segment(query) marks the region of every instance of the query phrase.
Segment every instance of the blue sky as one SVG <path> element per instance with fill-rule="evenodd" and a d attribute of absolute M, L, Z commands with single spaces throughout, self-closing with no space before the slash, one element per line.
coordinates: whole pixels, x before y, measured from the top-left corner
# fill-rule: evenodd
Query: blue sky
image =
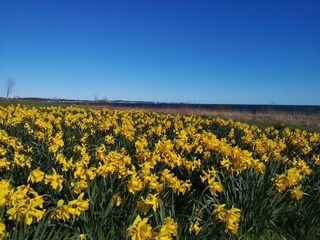
<path fill-rule="evenodd" d="M 96 96 L 100 99 L 118 100 L 135 100 L 169 102 L 252 104 L 297 104 L 320 105 L 320 0 L 314 0 L 224 0 L 193 0 L 119 0 L 115 1 L 63 0 L 0 0 L 0 96 L 5 96 L 5 83 L 8 77 L 13 77 L 17 83 L 12 96 L 25 97 L 42 97 L 76 99 L 92 99 Z"/>

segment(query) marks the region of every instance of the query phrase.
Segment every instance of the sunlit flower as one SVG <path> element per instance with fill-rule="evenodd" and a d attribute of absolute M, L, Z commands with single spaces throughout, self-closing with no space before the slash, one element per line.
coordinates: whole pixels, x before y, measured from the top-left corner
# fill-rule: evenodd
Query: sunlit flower
<path fill-rule="evenodd" d="M 6 225 L 5 227 L 5 225 L 0 218 L 0 239 L 3 239 L 1 238 L 5 236 Z"/>
<path fill-rule="evenodd" d="M 60 199 L 57 204 L 57 206 L 54 213 L 53 218 L 53 219 L 57 220 L 61 220 L 65 221 L 70 218 L 70 214 L 68 210 L 70 207 L 67 205 L 63 205 L 64 201 L 65 200 Z"/>
<path fill-rule="evenodd" d="M 152 207 L 154 212 L 156 212 L 157 206 L 158 208 L 158 203 L 157 194 L 148 194 L 148 195 L 145 200 L 144 199 L 145 204 L 153 206 Z"/>
<path fill-rule="evenodd" d="M 117 192 L 112 198 L 112 205 L 118 206 L 117 207 L 121 205 L 123 199 L 122 198 L 119 192 Z"/>
<path fill-rule="evenodd" d="M 40 168 L 38 168 L 34 170 L 30 172 L 30 173 L 27 180 L 28 180 L 29 183 L 31 181 L 33 183 L 40 182 L 44 179 L 45 173 L 40 170 Z"/>
<path fill-rule="evenodd" d="M 209 181 L 208 181 L 210 193 L 215 196 L 217 196 L 217 193 L 215 192 L 222 192 L 223 190 L 222 184 L 219 182 L 217 182 L 213 179 L 209 179 Z"/>
<path fill-rule="evenodd" d="M 193 234 L 198 235 L 200 232 L 202 228 L 199 224 L 199 222 L 197 221 L 195 222 L 191 222 L 189 229 L 189 232 L 190 234 L 195 233 Z"/>
<path fill-rule="evenodd" d="M 148 223 L 147 225 L 148 219 L 149 218 L 145 218 L 141 219 L 140 215 L 137 215 L 137 216 L 134 221 L 132 226 L 130 226 L 127 230 L 127 235 L 131 237 L 132 240 L 144 240 L 149 239 L 152 235 L 152 231 L 151 233 L 152 228 Z"/>
<path fill-rule="evenodd" d="M 135 194 L 136 191 L 140 191 L 143 187 L 143 183 L 140 178 L 136 175 L 132 175 L 128 183 L 127 187 L 129 192 L 132 192 L 130 193 Z"/>
<path fill-rule="evenodd" d="M 57 204 L 53 217 L 53 219 L 57 220 L 61 220 L 65 221 L 70 218 L 72 217 L 74 218 L 79 215 L 82 214 L 80 213 L 89 209 L 89 200 L 83 200 L 84 193 L 81 193 L 78 197 L 77 199 L 69 201 L 68 203 L 64 205 L 64 200 L 60 199 Z"/>
<path fill-rule="evenodd" d="M 4 169 L 9 170 L 10 168 L 11 161 L 10 163 L 7 159 L 8 158 L 2 157 L 4 158 L 0 158 L 0 170 Z"/>
<path fill-rule="evenodd" d="M 5 205 L 3 204 L 8 204 L 8 195 L 11 191 L 11 188 L 9 180 L 3 179 L 1 180 L 0 181 L 0 206 Z"/>
<path fill-rule="evenodd" d="M 240 214 L 241 210 L 237 208 L 233 207 L 232 208 L 228 210 L 224 208 L 225 206 L 225 204 L 217 205 L 218 204 L 213 204 L 214 208 L 215 208 L 212 213 L 213 214 L 216 216 L 216 219 L 221 221 L 225 223 L 225 230 L 226 232 L 230 230 L 234 235 L 237 231 L 239 226 L 240 217 Z"/>
<path fill-rule="evenodd" d="M 63 187 L 62 184 L 64 180 L 62 175 L 58 175 L 55 169 L 53 168 L 52 167 L 52 172 L 54 173 L 50 174 L 52 175 L 46 174 L 44 180 L 45 184 L 50 184 L 53 189 L 59 189 L 57 190 L 61 191 Z"/>
<path fill-rule="evenodd" d="M 291 192 L 292 199 L 293 198 L 297 200 L 299 200 L 303 197 L 303 193 L 301 189 L 302 187 L 301 185 L 299 186 L 294 188 Z"/>
<path fill-rule="evenodd" d="M 30 186 L 21 185 L 10 196 L 10 207 L 7 211 L 8 216 L 9 214 L 9 219 L 16 220 L 19 222 L 25 221 L 27 225 L 30 225 L 34 219 L 38 222 L 41 220 L 45 212 L 43 205 L 44 201 L 41 195 L 40 197 Z"/>
<path fill-rule="evenodd" d="M 177 222 L 173 221 L 175 220 L 170 217 L 166 217 L 168 218 L 165 218 L 163 225 L 162 225 L 159 233 L 157 233 L 157 232 L 153 234 L 155 240 L 162 240 L 171 239 L 177 235 L 178 230 L 178 226 Z"/>

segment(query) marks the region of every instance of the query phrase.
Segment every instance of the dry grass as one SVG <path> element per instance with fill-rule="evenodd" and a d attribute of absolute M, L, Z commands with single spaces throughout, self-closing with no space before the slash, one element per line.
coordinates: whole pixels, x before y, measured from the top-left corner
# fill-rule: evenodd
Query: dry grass
<path fill-rule="evenodd" d="M 311 131 L 320 131 L 320 113 L 309 113 L 289 112 L 278 110 L 267 110 L 256 112 L 252 112 L 248 110 L 221 109 L 215 110 L 197 108 L 187 107 L 182 107 L 180 108 L 165 108 L 157 109 L 153 108 L 147 110 L 154 111 L 163 113 L 167 113 L 185 115 L 192 115 L 209 116 L 220 117 L 226 119 L 231 119 L 235 121 L 241 121 L 246 122 L 251 124 L 255 124 L 261 127 L 273 126 L 278 127 L 285 127 L 305 129 Z"/>

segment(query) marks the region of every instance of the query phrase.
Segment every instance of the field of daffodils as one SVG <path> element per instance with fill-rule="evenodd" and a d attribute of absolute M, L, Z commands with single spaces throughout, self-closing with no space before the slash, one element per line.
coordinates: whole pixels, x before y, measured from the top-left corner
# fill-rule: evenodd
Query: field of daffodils
<path fill-rule="evenodd" d="M 128 110 L 94 109 L 74 107 L 51 107 L 35 108 L 20 105 L 0 107 L 0 239 L 131 239 L 135 240 L 152 239 L 156 240 L 179 239 L 257 239 L 261 237 L 268 239 L 320 239 L 320 133 L 273 127 L 263 129 L 243 123 L 209 117 L 163 114 L 140 110 Z"/>

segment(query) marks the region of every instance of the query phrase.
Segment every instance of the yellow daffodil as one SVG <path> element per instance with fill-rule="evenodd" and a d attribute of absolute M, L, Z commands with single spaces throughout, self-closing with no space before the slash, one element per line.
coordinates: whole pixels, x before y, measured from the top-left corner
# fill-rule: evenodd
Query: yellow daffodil
<path fill-rule="evenodd" d="M 2 221 L 0 218 L 0 239 L 2 240 L 3 238 L 4 237 L 5 237 L 6 226 Z"/>
<path fill-rule="evenodd" d="M 228 210 L 224 208 L 225 206 L 225 204 L 220 205 L 214 204 L 214 208 L 215 208 L 212 213 L 216 216 L 216 219 L 221 221 L 225 223 L 225 230 L 227 233 L 230 229 L 233 234 L 236 234 L 237 230 L 238 230 L 240 218 L 240 214 L 241 210 L 237 208 L 233 207 L 232 208 Z"/>
<path fill-rule="evenodd" d="M 217 196 L 217 193 L 215 192 L 222 192 L 223 190 L 222 184 L 220 182 L 216 182 L 212 177 L 212 179 L 208 179 L 210 180 L 208 181 L 210 193 L 215 196 Z"/>
<path fill-rule="evenodd" d="M 189 229 L 189 233 L 191 234 L 195 233 L 193 234 L 198 235 L 200 232 L 202 228 L 199 223 L 198 221 L 194 222 L 191 222 Z"/>
<path fill-rule="evenodd" d="M 34 170 L 30 172 L 30 173 L 27 180 L 28 180 L 29 183 L 31 181 L 33 183 L 41 182 L 44 178 L 45 177 L 45 173 L 44 172 L 39 169 L 41 168 L 38 168 Z"/>
<path fill-rule="evenodd" d="M 299 200 L 303 197 L 303 193 L 301 189 L 302 187 L 301 185 L 299 186 L 294 188 L 291 192 L 292 199 L 293 198 L 297 200 Z"/>
<path fill-rule="evenodd" d="M 41 220 L 45 212 L 43 205 L 44 201 L 42 197 L 37 194 L 30 186 L 26 186 L 22 185 L 15 190 L 10 197 L 10 207 L 7 211 L 8 216 L 9 214 L 9 219 L 17 220 L 19 222 L 25 221 L 27 225 L 30 225 L 34 219 L 38 222 Z"/>
<path fill-rule="evenodd" d="M 178 231 L 178 226 L 177 222 L 173 221 L 175 220 L 170 217 L 168 217 L 164 219 L 164 221 L 163 225 L 162 225 L 159 233 L 154 233 L 153 236 L 155 240 L 164 240 L 168 239 L 169 240 L 176 236 Z"/>
<path fill-rule="evenodd" d="M 127 230 L 127 235 L 130 236 L 132 240 L 146 240 L 150 238 L 151 238 L 152 234 L 151 229 L 152 231 L 152 227 L 148 224 L 147 225 L 148 219 L 149 218 L 145 218 L 141 219 L 140 215 L 137 215 L 137 216 L 134 221 L 132 226 L 130 226 Z"/>
<path fill-rule="evenodd" d="M 50 184 L 53 189 L 59 189 L 57 190 L 61 191 L 63 187 L 62 184 L 64 180 L 62 175 L 57 174 L 56 170 L 53 167 L 52 170 L 52 175 L 46 174 L 44 180 L 45 184 Z"/>
<path fill-rule="evenodd" d="M 154 212 L 156 212 L 157 206 L 158 208 L 158 203 L 157 194 L 148 194 L 145 200 L 144 201 L 145 204 L 147 205 L 151 205 Z"/>
<path fill-rule="evenodd" d="M 112 205 L 118 206 L 117 207 L 121 205 L 123 199 L 122 198 L 119 192 L 117 192 L 112 198 Z"/>

